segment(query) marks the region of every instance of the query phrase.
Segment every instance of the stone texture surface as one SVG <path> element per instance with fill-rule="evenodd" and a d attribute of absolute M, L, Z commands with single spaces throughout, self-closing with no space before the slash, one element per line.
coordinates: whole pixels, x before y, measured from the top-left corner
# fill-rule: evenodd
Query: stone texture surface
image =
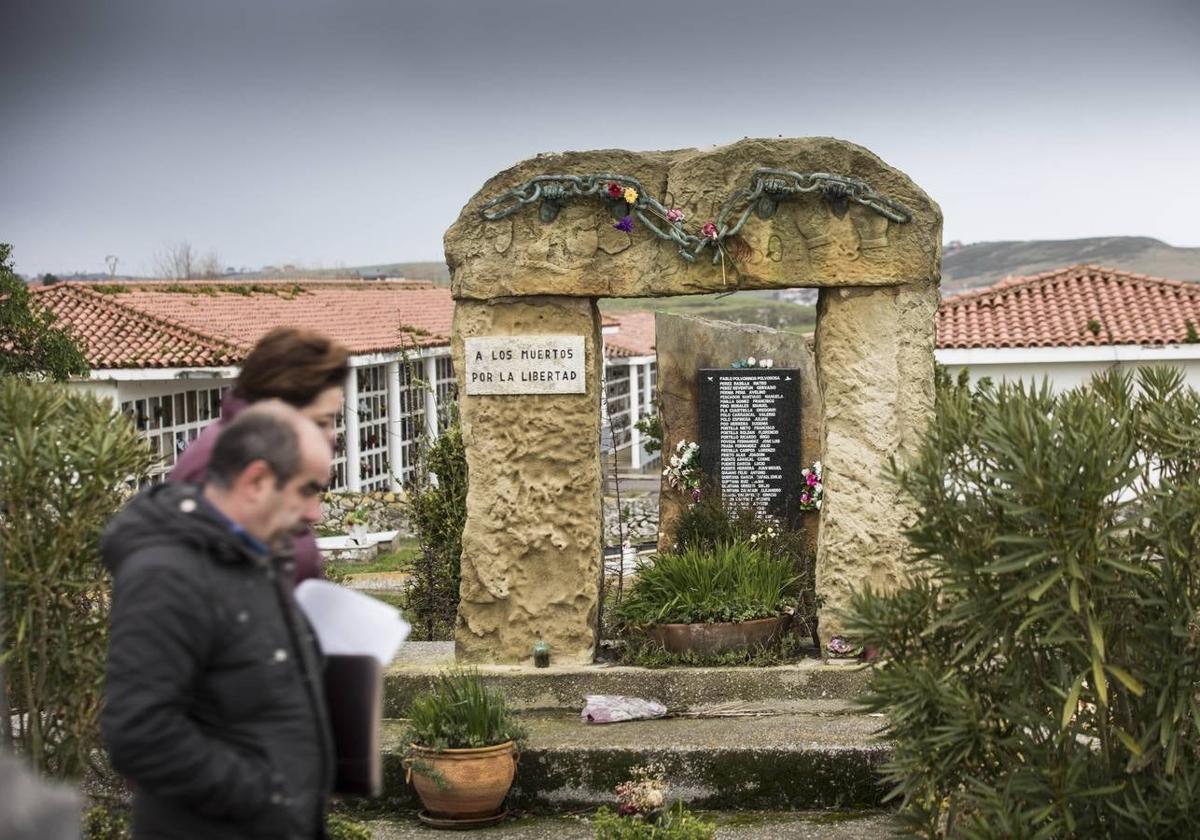
<path fill-rule="evenodd" d="M 472 197 L 444 238 L 455 298 L 488 299 L 501 296 L 550 294 L 589 297 L 663 296 L 744 288 L 891 285 L 939 278 L 942 215 L 936 204 L 908 178 L 862 147 L 832 138 L 749 139 L 716 148 L 652 152 L 613 150 L 546 154 L 527 159 L 493 177 Z M 856 203 L 840 219 L 814 194 L 780 203 L 778 211 L 767 221 L 752 215 L 743 229 L 744 254 L 714 266 L 711 247 L 691 264 L 680 257 L 675 243 L 661 240 L 638 222 L 631 234 L 613 229 L 614 216 L 603 197 L 568 201 L 552 222 L 541 222 L 537 201 L 498 221 L 485 221 L 480 210 L 490 200 L 536 176 L 550 174 L 587 175 L 604 172 L 631 176 L 664 205 L 685 211 L 684 230 L 697 235 L 705 222 L 718 216 L 722 204 L 736 190 L 752 186 L 752 172 L 759 167 L 839 174 L 861 179 L 880 193 L 903 204 L 913 213 L 910 223 L 895 223 Z"/>
<path fill-rule="evenodd" d="M 663 430 L 664 461 L 668 460 L 679 440 L 699 440 L 698 385 L 696 371 L 706 367 L 726 367 L 733 361 L 748 357 L 771 358 L 777 368 L 792 367 L 800 370 L 801 394 L 801 462 L 794 465 L 797 471 L 820 458 L 822 439 L 822 405 L 812 346 L 805 336 L 761 326 L 706 320 L 688 316 L 659 313 L 656 319 L 656 339 L 658 374 L 658 399 Z M 674 543 L 674 526 L 689 501 L 678 491 L 670 487 L 663 479 L 660 498 L 659 547 L 667 550 Z M 806 516 L 806 525 L 815 546 L 817 516 Z"/>
<path fill-rule="evenodd" d="M 913 514 L 899 505 L 883 471 L 890 456 L 912 449 L 931 410 L 934 324 L 940 266 L 941 212 L 911 180 L 859 146 L 829 138 L 742 141 L 713 149 L 639 153 L 617 150 L 542 155 L 522 162 L 490 179 L 468 203 L 444 239 L 457 306 L 453 340 L 456 368 L 461 373 L 463 337 L 536 333 L 582 333 L 588 340 L 587 392 L 581 395 L 461 396 L 470 477 L 457 648 L 459 658 L 473 661 L 528 662 L 532 641 L 545 636 L 557 661 L 586 661 L 593 653 L 601 560 L 601 482 L 599 453 L 599 325 L 595 298 L 663 296 L 748 288 L 821 287 L 815 352 L 794 336 L 755 328 L 711 328 L 659 318 L 659 378 L 666 447 L 698 436 L 694 370 L 755 354 L 816 373 L 802 376 L 803 462 L 824 461 L 827 493 L 819 520 L 817 594 L 826 601 L 820 617 L 824 640 L 842 628 L 839 612 L 863 582 L 891 587 L 904 571 L 902 528 Z M 630 234 L 614 230 L 611 210 L 602 197 L 568 202 L 553 222 L 542 222 L 536 202 L 499 221 L 486 221 L 480 211 L 485 202 L 537 175 L 617 173 L 638 178 L 646 191 L 687 213 L 687 230 L 697 231 L 737 189 L 749 187 L 755 167 L 840 174 L 860 179 L 913 212 L 911 221 L 900 225 L 854 203 L 840 218 L 815 194 L 784 202 L 768 221 L 753 215 L 743 231 L 743 247 L 715 266 L 709 249 L 692 264 L 640 225 Z M 662 493 L 662 533 L 669 533 L 681 500 L 670 491 Z"/>
<path fill-rule="evenodd" d="M 753 809 L 878 808 L 886 792 L 881 766 L 891 757 L 891 745 L 879 739 L 884 719 L 862 715 L 789 713 L 750 717 L 673 718 L 598 725 L 583 723 L 577 715 L 523 714 L 520 719 L 530 735 L 523 748 L 509 804 L 521 808 L 560 812 L 612 803 L 614 786 L 629 778 L 631 767 L 660 763 L 674 796 L 695 807 Z M 383 722 L 384 797 L 400 806 L 410 794 L 401 760 L 405 722 Z"/>
<path fill-rule="evenodd" d="M 887 289 L 823 289 L 819 300 L 816 339 L 817 372 L 824 404 L 824 500 L 817 557 L 816 588 L 824 603 L 818 618 L 823 643 L 843 630 L 843 610 L 864 582 L 879 590 L 894 587 L 904 574 L 906 546 L 902 531 L 917 512 L 904 504 L 885 472 L 890 456 L 902 457 L 914 451 L 931 415 L 933 404 L 934 336 L 932 326 L 938 303 L 937 284 L 928 281 Z"/>
<path fill-rule="evenodd" d="M 529 662 L 534 641 L 541 637 L 549 643 L 553 658 L 563 662 L 589 662 L 594 652 L 601 564 L 601 477 L 599 465 L 599 388 L 601 359 L 598 311 L 594 300 L 543 296 L 524 300 L 459 301 L 455 311 L 452 350 L 461 385 L 464 339 L 472 336 L 574 334 L 584 335 L 587 389 L 583 394 L 470 396 L 460 387 L 460 408 L 469 475 L 456 650 L 461 661 Z"/>

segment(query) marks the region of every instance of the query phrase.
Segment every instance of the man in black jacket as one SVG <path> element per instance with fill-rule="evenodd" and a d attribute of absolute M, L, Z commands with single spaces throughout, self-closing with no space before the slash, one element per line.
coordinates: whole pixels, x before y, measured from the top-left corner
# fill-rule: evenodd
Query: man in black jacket
<path fill-rule="evenodd" d="M 135 838 L 315 840 L 324 837 L 325 808 L 335 769 L 317 645 L 294 600 L 278 549 L 297 528 L 317 522 L 332 460 L 328 444 L 316 425 L 283 403 L 267 403 L 246 410 L 222 434 L 215 447 L 205 486 L 171 483 L 155 486 L 136 497 L 110 524 L 102 542 L 103 557 L 115 580 L 102 728 L 114 767 L 134 785 L 133 833 Z"/>

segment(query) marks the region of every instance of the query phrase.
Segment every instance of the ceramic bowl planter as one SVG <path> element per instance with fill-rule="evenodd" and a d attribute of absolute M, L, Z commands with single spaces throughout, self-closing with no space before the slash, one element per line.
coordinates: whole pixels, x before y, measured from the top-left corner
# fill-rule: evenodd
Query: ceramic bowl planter
<path fill-rule="evenodd" d="M 412 783 L 424 807 L 418 818 L 432 827 L 457 829 L 481 827 L 505 819 L 504 801 L 514 781 L 518 746 L 525 733 L 500 693 L 484 685 L 478 671 L 456 669 L 438 675 L 429 691 L 412 700 L 405 762 L 407 780 Z"/>
<path fill-rule="evenodd" d="M 503 804 L 515 777 L 517 752 L 513 741 L 508 741 L 495 746 L 469 749 L 450 749 L 439 751 L 414 744 L 410 746 L 407 771 L 428 816 L 434 821 L 475 822 L 489 821 L 502 815 Z"/>
<path fill-rule="evenodd" d="M 656 624 L 647 628 L 647 634 L 667 651 L 673 653 L 684 653 L 691 652 L 703 655 L 713 655 L 738 650 L 762 648 L 779 639 L 788 626 L 790 616 L 785 614 L 775 617 L 738 622 L 675 624 Z"/>

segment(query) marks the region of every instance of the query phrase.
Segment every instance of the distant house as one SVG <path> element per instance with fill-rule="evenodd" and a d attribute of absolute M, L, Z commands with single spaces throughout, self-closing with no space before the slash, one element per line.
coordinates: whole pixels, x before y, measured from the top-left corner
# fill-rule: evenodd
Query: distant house
<path fill-rule="evenodd" d="M 155 480 L 169 472 L 179 452 L 206 426 L 220 418 L 222 393 L 236 378 L 240 363 L 261 335 L 280 325 L 317 329 L 344 343 L 353 352 L 345 404 L 357 407 L 340 418 L 332 489 L 360 491 L 397 489 L 412 477 L 417 443 L 423 432 L 435 434 L 458 395 L 449 344 L 454 306 L 449 290 L 414 281 L 329 281 L 290 278 L 242 283 L 200 281 L 99 284 L 65 283 L 34 289 L 36 302 L 55 313 L 80 339 L 92 370 L 88 378 L 73 384 L 110 399 L 117 408 L 129 416 L 160 458 Z M 629 427 L 646 409 L 654 380 L 653 342 L 647 347 L 636 317 L 624 333 L 624 316 L 605 320 L 606 370 L 612 389 L 608 402 L 626 449 L 636 440 Z"/>
<path fill-rule="evenodd" d="M 1078 265 L 1026 277 L 1009 277 L 993 286 L 945 298 L 938 309 L 936 359 L 953 373 L 966 368 L 973 382 L 985 376 L 997 380 L 1050 380 L 1057 391 L 1088 381 L 1093 374 L 1111 367 L 1134 368 L 1151 364 L 1168 364 L 1182 368 L 1190 385 L 1200 390 L 1200 284 L 1154 277 L 1089 265 Z"/>

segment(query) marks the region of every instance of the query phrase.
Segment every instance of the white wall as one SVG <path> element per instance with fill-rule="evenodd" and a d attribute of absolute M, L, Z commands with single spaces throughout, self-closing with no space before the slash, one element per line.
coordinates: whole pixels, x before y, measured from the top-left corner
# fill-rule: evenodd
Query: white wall
<path fill-rule="evenodd" d="M 1020 348 L 957 350 L 938 350 L 935 357 L 955 377 L 962 368 L 968 369 L 971 381 L 975 382 L 986 376 L 996 381 L 1015 380 L 1038 383 L 1045 377 L 1050 379 L 1054 391 L 1064 391 L 1089 381 L 1093 375 L 1113 367 L 1129 371 L 1145 366 L 1166 365 L 1183 369 L 1187 384 L 1200 391 L 1200 345 L 1176 345 L 1163 347 L 1116 346 L 1079 348 Z"/>

